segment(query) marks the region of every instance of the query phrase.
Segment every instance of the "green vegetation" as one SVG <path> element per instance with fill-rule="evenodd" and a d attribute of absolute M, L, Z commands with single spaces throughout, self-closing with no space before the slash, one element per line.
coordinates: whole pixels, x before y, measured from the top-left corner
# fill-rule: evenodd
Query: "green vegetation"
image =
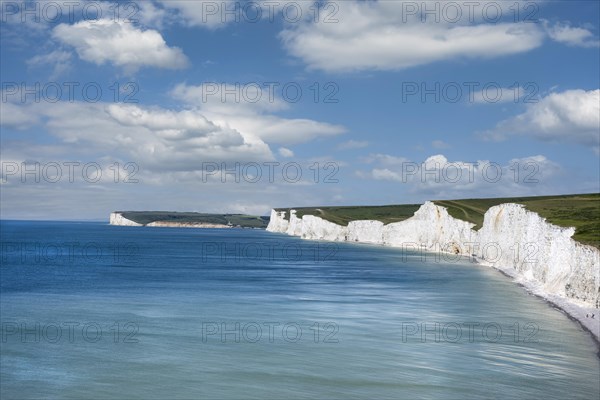
<path fill-rule="evenodd" d="M 269 217 L 263 217 L 240 214 L 212 214 L 189 212 L 175 212 L 153 211 L 127 211 L 125 212 L 120 212 L 124 217 L 140 224 L 146 224 L 157 221 L 187 223 L 206 223 L 239 226 L 247 228 L 266 228 L 269 221 Z"/>
<path fill-rule="evenodd" d="M 505 203 L 513 203 L 522 204 L 529 210 L 539 214 L 553 224 L 564 227 L 573 227 L 577 229 L 573 239 L 600 248 L 600 193 L 595 194 L 562 195 L 556 196 L 522 197 L 478 199 L 448 200 L 433 201 L 434 203 L 447 208 L 450 215 L 456 218 L 474 223 L 474 229 L 479 229 L 482 225 L 485 212 L 491 207 Z M 334 223 L 345 226 L 351 221 L 368 219 L 381 221 L 385 224 L 401 221 L 411 217 L 421 205 L 390 205 L 386 206 L 324 207 L 296 208 L 299 219 L 304 215 L 315 215 Z M 289 208 L 285 209 L 277 209 L 277 211 L 286 211 L 286 219 L 289 219 Z"/>

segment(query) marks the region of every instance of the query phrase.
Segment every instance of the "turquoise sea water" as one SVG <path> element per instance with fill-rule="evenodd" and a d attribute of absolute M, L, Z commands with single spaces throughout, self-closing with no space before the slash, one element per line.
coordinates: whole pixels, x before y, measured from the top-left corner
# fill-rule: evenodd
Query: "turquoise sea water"
<path fill-rule="evenodd" d="M 231 230 L 116 227 L 98 223 L 23 222 L 1 221 L 2 261 L 0 272 L 0 316 L 1 322 L 0 395 L 2 399 L 41 398 L 95 399 L 124 398 L 197 399 L 326 399 L 382 398 L 397 399 L 596 399 L 600 395 L 600 360 L 592 338 L 564 314 L 526 292 L 498 272 L 464 260 L 448 260 L 376 246 L 311 242 L 258 230 Z"/>

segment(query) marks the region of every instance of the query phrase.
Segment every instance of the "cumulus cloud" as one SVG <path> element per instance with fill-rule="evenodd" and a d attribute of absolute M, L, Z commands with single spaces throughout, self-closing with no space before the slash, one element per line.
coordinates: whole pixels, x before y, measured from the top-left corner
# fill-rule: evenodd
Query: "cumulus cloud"
<path fill-rule="evenodd" d="M 558 42 L 570 46 L 592 48 L 600 46 L 600 40 L 598 40 L 592 32 L 587 29 L 579 27 L 573 27 L 568 23 L 558 23 L 551 25 L 545 20 L 545 27 L 550 38 Z"/>
<path fill-rule="evenodd" d="M 500 122 L 494 129 L 482 133 L 482 137 L 494 140 L 504 140 L 507 136 L 516 134 L 532 136 L 537 139 L 545 141 L 570 142 L 592 147 L 597 153 L 600 145 L 600 89 L 586 91 L 582 90 L 570 90 L 559 93 L 551 93 L 536 103 L 529 104 L 524 113 Z"/>
<path fill-rule="evenodd" d="M 275 115 L 277 111 L 289 109 L 289 104 L 284 101 L 273 91 L 269 88 L 261 85 L 238 85 L 222 83 L 193 86 L 183 84 L 177 85 L 171 93 L 173 97 L 183 102 L 189 107 L 200 109 L 205 116 L 219 126 L 226 126 L 259 138 L 265 142 L 287 146 L 300 143 L 305 143 L 320 137 L 336 136 L 345 133 L 346 129 L 342 126 L 301 118 L 286 118 Z M 238 93 L 237 99 L 234 95 L 223 95 L 226 89 Z M 210 96 L 206 93 L 215 93 Z"/>
<path fill-rule="evenodd" d="M 276 110 L 286 110 L 290 105 L 275 98 L 270 102 L 267 95 L 264 104 L 253 102 L 221 102 L 219 95 L 203 104 L 198 87 L 179 85 L 171 94 L 185 103 L 185 109 L 171 109 L 155 106 L 143 106 L 125 103 L 93 103 L 60 101 L 56 103 L 21 103 L 19 94 L 6 95 L 7 101 L 2 108 L 2 126 L 24 130 L 38 124 L 67 147 L 72 146 L 90 146 L 96 150 L 139 162 L 156 171 L 176 170 L 193 171 L 205 161 L 222 162 L 270 161 L 275 159 L 269 145 L 280 144 L 278 155 L 288 158 L 295 156 L 288 144 L 307 142 L 315 138 L 339 134 L 345 131 L 344 127 L 307 119 L 282 117 L 272 114 Z"/>
<path fill-rule="evenodd" d="M 169 47 L 159 32 L 155 30 L 143 30 L 134 26 L 131 22 L 103 19 L 94 21 L 81 21 L 74 24 L 60 24 L 53 29 L 52 36 L 63 44 L 73 47 L 81 59 L 99 65 L 110 63 L 129 72 L 134 72 L 143 67 L 154 67 L 168 69 L 182 69 L 188 65 L 188 60 L 182 50 L 176 47 Z"/>
<path fill-rule="evenodd" d="M 36 118 L 43 127 L 63 144 L 64 148 L 77 152 L 81 149 L 92 149 L 97 152 L 135 162 L 147 169 L 158 172 L 173 171 L 196 171 L 202 169 L 204 162 L 269 161 L 274 159 L 268 145 L 258 138 L 248 134 L 242 134 L 234 129 L 217 125 L 198 112 L 185 110 L 177 111 L 156 107 L 143 107 L 135 105 L 102 103 L 60 102 L 54 103 L 11 104 L 12 107 L 31 118 Z"/>
<path fill-rule="evenodd" d="M 419 13 L 411 14 L 407 12 L 406 2 L 379 1 L 375 2 L 345 1 L 336 3 L 340 8 L 335 17 L 345 23 L 333 23 L 315 22 L 308 17 L 300 23 L 291 24 L 282 31 L 280 36 L 287 51 L 304 62 L 310 68 L 328 71 L 397 70 L 440 61 L 467 58 L 491 58 L 527 52 L 541 45 L 546 34 L 537 24 L 508 22 L 490 23 L 465 17 L 455 20 L 444 18 L 436 22 L 434 18 L 423 19 Z M 478 7 L 474 14 L 481 15 L 481 8 L 487 2 L 478 2 Z M 468 17 L 469 11 L 464 9 L 461 14 Z"/>

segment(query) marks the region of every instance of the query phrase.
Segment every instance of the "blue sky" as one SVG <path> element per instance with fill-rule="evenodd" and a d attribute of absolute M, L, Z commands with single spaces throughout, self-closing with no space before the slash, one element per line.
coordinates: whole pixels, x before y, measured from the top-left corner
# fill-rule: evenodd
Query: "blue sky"
<path fill-rule="evenodd" d="M 132 2 L 77 1 L 70 6 L 65 2 L 2 2 L 1 42 L 2 102 L 2 152 L 1 217 L 17 219 L 104 219 L 112 210 L 166 210 L 268 214 L 270 207 L 296 206 L 417 203 L 433 199 L 599 192 L 600 91 L 599 5 L 598 1 L 428 2 L 394 1 L 290 2 L 172 1 Z M 303 178 L 292 179 L 299 170 Z"/>

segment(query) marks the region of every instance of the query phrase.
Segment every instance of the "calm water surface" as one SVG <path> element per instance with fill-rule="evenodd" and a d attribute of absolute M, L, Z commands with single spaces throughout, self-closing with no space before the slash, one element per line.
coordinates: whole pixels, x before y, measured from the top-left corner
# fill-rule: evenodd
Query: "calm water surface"
<path fill-rule="evenodd" d="M 98 223 L 27 222 L 1 221 L 2 261 L 0 272 L 1 359 L 0 368 L 0 398 L 5 399 L 37 398 L 98 399 L 118 398 L 225 399 L 252 398 L 303 399 L 330 398 L 449 399 L 598 399 L 600 391 L 600 362 L 594 340 L 564 314 L 531 295 L 494 270 L 462 260 L 447 260 L 376 246 L 317 243 L 258 230 L 237 230 L 116 227 Z"/>

